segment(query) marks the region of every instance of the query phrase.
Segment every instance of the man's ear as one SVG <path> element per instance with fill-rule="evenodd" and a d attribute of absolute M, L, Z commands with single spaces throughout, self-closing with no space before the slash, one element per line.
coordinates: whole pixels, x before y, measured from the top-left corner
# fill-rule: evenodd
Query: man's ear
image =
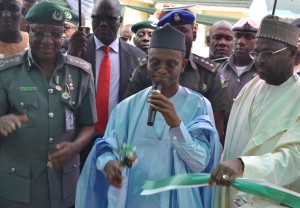
<path fill-rule="evenodd" d="M 291 53 L 291 57 L 294 58 L 297 56 L 297 47 L 291 47 L 291 51 L 290 49 Z"/>
<path fill-rule="evenodd" d="M 210 41 L 210 36 L 207 36 L 206 39 L 206 44 L 209 45 Z"/>
<path fill-rule="evenodd" d="M 193 41 L 195 41 L 197 37 L 198 25 L 197 23 L 194 23 L 193 28 Z"/>
<path fill-rule="evenodd" d="M 26 24 L 26 32 L 29 33 L 30 27 L 29 29 L 29 24 Z"/>
<path fill-rule="evenodd" d="M 120 25 L 123 21 L 123 17 L 121 15 L 120 20 Z"/>
<path fill-rule="evenodd" d="M 136 47 L 136 44 L 135 35 L 133 38 L 133 42 Z"/>
<path fill-rule="evenodd" d="M 187 58 L 186 60 L 185 58 L 182 62 L 181 74 L 182 73 L 183 73 L 185 69 L 188 62 Z"/>

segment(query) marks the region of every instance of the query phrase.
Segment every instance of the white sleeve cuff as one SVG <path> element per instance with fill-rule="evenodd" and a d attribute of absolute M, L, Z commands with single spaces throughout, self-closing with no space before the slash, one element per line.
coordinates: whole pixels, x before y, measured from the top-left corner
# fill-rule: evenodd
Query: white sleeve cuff
<path fill-rule="evenodd" d="M 170 128 L 169 132 L 170 138 L 171 138 L 173 142 L 177 143 L 181 143 L 188 142 L 186 143 L 193 142 L 193 138 L 190 135 L 187 129 L 183 123 L 181 122 L 179 126 L 174 128 Z"/>

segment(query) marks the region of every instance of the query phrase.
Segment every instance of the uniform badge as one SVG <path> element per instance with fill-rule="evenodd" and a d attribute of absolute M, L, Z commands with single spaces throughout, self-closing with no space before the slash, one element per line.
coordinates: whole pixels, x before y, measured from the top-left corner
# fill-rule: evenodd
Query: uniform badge
<path fill-rule="evenodd" d="M 174 13 L 174 22 L 180 22 L 181 20 L 179 13 Z"/>
<path fill-rule="evenodd" d="M 63 92 L 61 96 L 64 100 L 66 100 L 70 98 L 70 96 L 68 92 Z"/>
<path fill-rule="evenodd" d="M 224 76 L 222 73 L 220 76 L 221 84 L 222 88 L 224 88 L 228 87 L 229 81 L 229 79 L 224 77 Z"/>
<path fill-rule="evenodd" d="M 59 12 L 61 11 L 55 10 L 53 13 L 52 17 L 54 20 L 61 21 L 63 18 L 62 14 Z"/>
<path fill-rule="evenodd" d="M 65 15 L 66 18 L 71 20 L 72 19 L 72 15 L 68 10 L 67 12 L 66 10 Z"/>
<path fill-rule="evenodd" d="M 61 86 L 57 85 L 55 86 L 57 87 L 55 87 L 57 91 L 61 91 L 62 90 Z"/>
<path fill-rule="evenodd" d="M 155 27 L 157 27 L 157 24 L 155 22 L 151 22 L 150 25 L 150 26 Z"/>
<path fill-rule="evenodd" d="M 61 91 L 62 89 L 60 85 L 59 86 L 60 82 L 60 77 L 61 76 L 57 75 L 56 74 L 55 79 L 54 81 L 56 85 L 55 88 L 57 91 Z"/>
<path fill-rule="evenodd" d="M 207 85 L 203 83 L 202 86 L 202 91 L 205 92 L 207 91 Z"/>
<path fill-rule="evenodd" d="M 249 31 L 251 28 L 251 26 L 247 21 L 244 25 L 244 30 Z"/>
<path fill-rule="evenodd" d="M 69 85 L 70 90 L 74 90 L 74 87 L 72 77 L 71 75 L 68 75 L 68 79 Z"/>

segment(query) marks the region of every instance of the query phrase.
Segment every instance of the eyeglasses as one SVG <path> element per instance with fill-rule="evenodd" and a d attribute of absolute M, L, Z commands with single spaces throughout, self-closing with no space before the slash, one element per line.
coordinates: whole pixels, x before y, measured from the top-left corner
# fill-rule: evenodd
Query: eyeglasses
<path fill-rule="evenodd" d="M 173 71 L 179 66 L 180 62 L 173 60 L 168 61 L 164 66 L 162 66 L 160 65 L 160 61 L 156 60 L 152 60 L 154 61 L 149 61 L 149 64 L 150 68 L 156 71 L 163 67 L 164 68 L 168 70 L 169 71 Z"/>
<path fill-rule="evenodd" d="M 273 55 L 285 50 L 286 49 L 288 48 L 286 47 L 283 48 L 276 51 L 267 51 L 261 52 L 259 53 L 255 51 L 251 51 L 249 54 L 252 59 L 258 59 L 259 57 L 262 58 L 271 58 Z"/>
<path fill-rule="evenodd" d="M 94 23 L 99 24 L 103 22 L 105 22 L 109 24 L 113 24 L 122 17 L 120 16 L 114 17 L 112 16 L 98 15 L 97 16 L 95 15 L 90 16 L 92 17 Z"/>
<path fill-rule="evenodd" d="M 48 36 L 54 39 L 58 39 L 62 37 L 63 33 L 64 32 L 57 31 L 53 31 L 49 33 L 41 31 L 39 31 L 33 30 L 30 26 L 30 31 L 33 33 L 36 38 L 41 39 L 46 38 L 44 37 Z"/>
<path fill-rule="evenodd" d="M 72 29 L 75 30 L 78 28 L 73 26 L 68 25 L 64 25 L 64 31 Z"/>

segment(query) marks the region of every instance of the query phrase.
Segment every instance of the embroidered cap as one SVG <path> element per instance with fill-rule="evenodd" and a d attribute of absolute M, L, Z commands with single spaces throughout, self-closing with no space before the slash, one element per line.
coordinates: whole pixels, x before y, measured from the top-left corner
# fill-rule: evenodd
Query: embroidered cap
<path fill-rule="evenodd" d="M 256 38 L 262 38 L 269 39 L 285 43 L 289 45 L 297 47 L 298 40 L 300 33 L 300 29 L 296 26 L 292 24 L 286 22 L 281 19 L 277 16 L 267 15 L 262 21 L 260 27 L 256 35 Z"/>
<path fill-rule="evenodd" d="M 157 24 L 155 22 L 148 20 L 144 20 L 146 21 L 142 21 L 135 24 L 131 27 L 131 31 L 134 33 L 136 33 L 139 29 L 144 28 L 156 29 L 157 28 Z"/>
<path fill-rule="evenodd" d="M 44 1 L 36 4 L 28 11 L 25 17 L 25 20 L 30 23 L 44 24 L 61 25 L 63 26 L 65 21 L 65 15 L 63 11 L 60 7 L 55 4 L 48 1 Z"/>
<path fill-rule="evenodd" d="M 152 34 L 152 36 L 150 42 L 150 47 L 148 48 L 160 48 L 171 49 L 181 51 L 186 51 L 185 40 L 185 35 L 181 32 L 178 30 L 174 28 L 168 23 L 167 24 L 162 27 L 162 28 L 155 30 Z"/>
<path fill-rule="evenodd" d="M 175 10 L 171 12 L 162 17 L 158 23 L 157 22 L 157 26 L 162 26 L 168 23 L 171 25 L 177 25 L 190 24 L 194 24 L 195 20 L 195 15 L 192 13 L 186 10 Z"/>
<path fill-rule="evenodd" d="M 251 32 L 257 32 L 258 29 L 260 24 L 260 20 L 250 17 L 244 17 L 246 18 L 242 18 L 235 23 L 232 28 L 232 31 L 236 31 Z"/>

